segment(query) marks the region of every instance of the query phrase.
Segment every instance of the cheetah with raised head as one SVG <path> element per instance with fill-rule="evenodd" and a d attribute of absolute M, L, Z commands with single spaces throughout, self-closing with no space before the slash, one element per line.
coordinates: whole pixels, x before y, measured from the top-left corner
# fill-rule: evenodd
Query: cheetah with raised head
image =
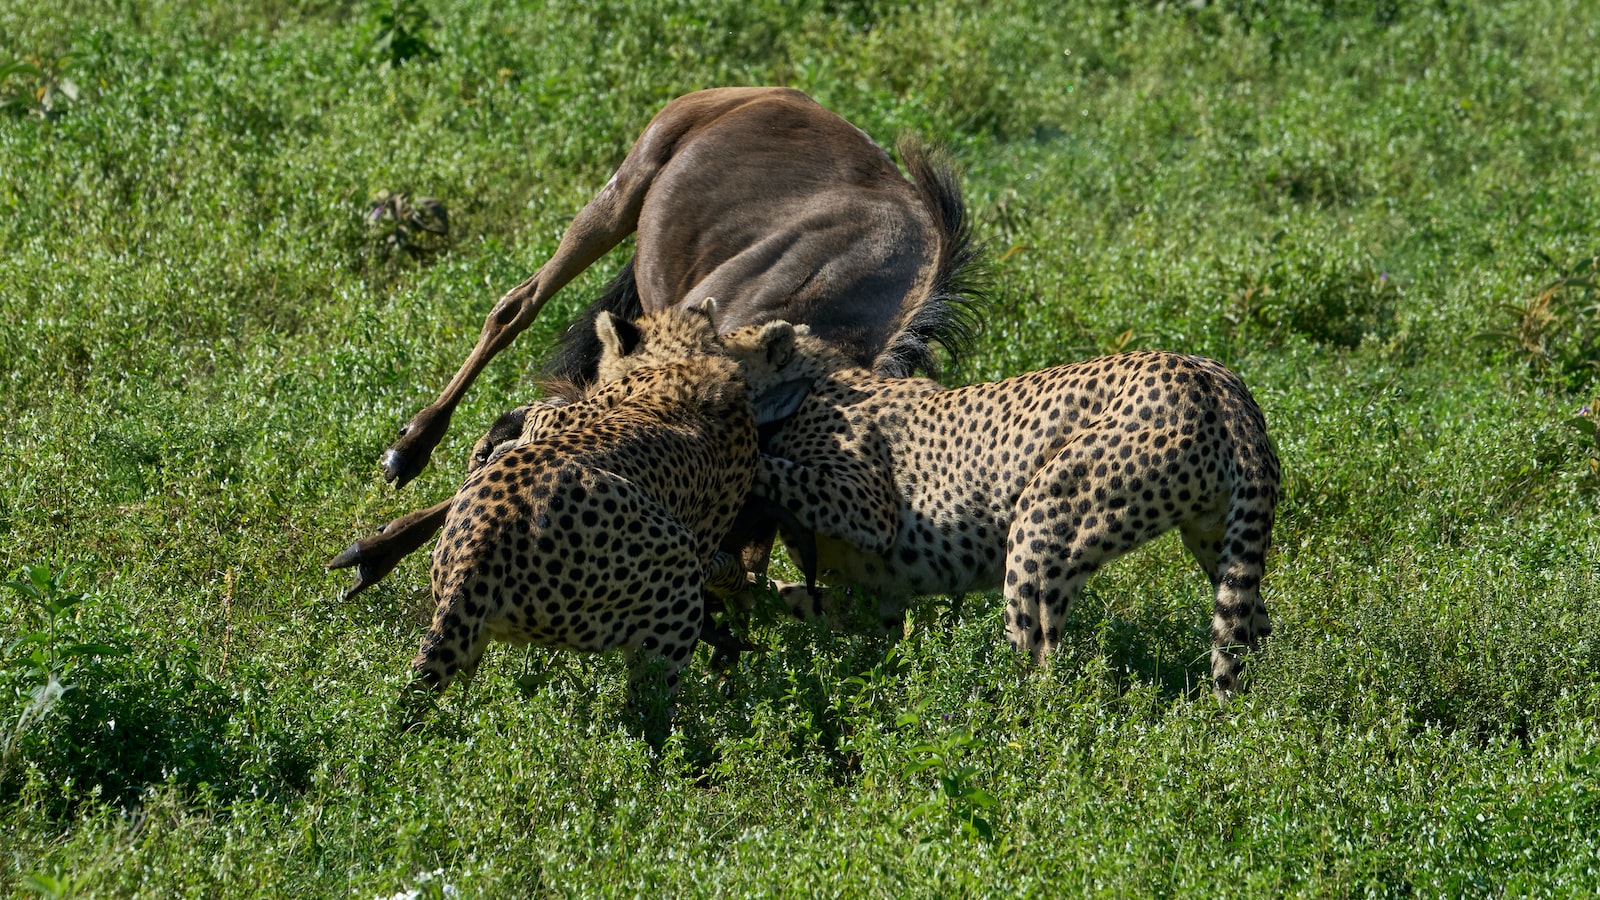
<path fill-rule="evenodd" d="M 754 488 L 816 532 L 816 555 L 822 576 L 876 593 L 887 625 L 900 624 L 906 602 L 916 595 L 955 594 L 1004 586 L 1006 634 L 1012 646 L 1041 661 L 1057 646 L 1069 606 L 1087 579 L 1104 564 L 1174 528 L 1215 587 L 1212 668 L 1214 690 L 1222 699 L 1241 687 L 1242 651 L 1254 648 L 1272 629 L 1259 591 L 1279 489 L 1279 465 L 1260 410 L 1241 379 L 1214 360 L 1165 352 L 1128 353 L 1037 371 L 993 383 L 946 389 L 931 380 L 883 378 L 854 365 L 801 328 L 777 321 L 724 334 L 724 350 L 739 363 L 753 396 L 796 379 L 812 379 L 811 393 L 763 453 Z"/>
<path fill-rule="evenodd" d="M 593 652 L 624 648 L 630 657 L 630 695 L 636 696 L 652 659 L 663 659 L 668 696 L 702 632 L 705 585 L 728 577 L 731 559 L 717 549 L 749 492 L 758 458 L 755 419 L 736 363 L 722 355 L 681 355 L 665 365 L 641 365 L 565 405 L 536 404 L 502 419 L 478 444 L 472 471 L 451 505 L 430 568 L 437 609 L 413 664 L 408 698 L 443 690 L 455 677 L 471 678 L 490 640 Z M 704 311 L 669 309 L 646 320 L 654 331 L 715 340 L 710 318 Z M 596 324 L 619 360 L 631 355 L 624 336 L 633 327 L 602 314 Z"/>
<path fill-rule="evenodd" d="M 681 314 L 670 311 L 646 316 L 638 323 L 612 315 L 609 311 L 598 312 L 595 328 L 599 348 L 594 381 L 584 384 L 560 379 L 543 383 L 544 398 L 504 412 L 475 444 L 466 469 L 469 476 L 515 445 L 588 426 L 638 391 L 635 381 L 621 387 L 615 383 L 636 370 L 652 367 L 672 367 L 694 357 L 724 355 L 715 330 L 718 308 L 715 299 L 707 298 L 683 308 Z"/>

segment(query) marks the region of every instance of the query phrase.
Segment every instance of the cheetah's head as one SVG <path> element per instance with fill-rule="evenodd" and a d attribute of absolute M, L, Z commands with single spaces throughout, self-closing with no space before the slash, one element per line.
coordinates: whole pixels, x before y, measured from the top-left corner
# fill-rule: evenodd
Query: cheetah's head
<path fill-rule="evenodd" d="M 598 365 L 598 382 L 603 383 L 613 382 L 640 368 L 672 364 L 687 358 L 715 355 L 721 351 L 714 320 L 716 302 L 710 298 L 685 308 L 674 307 L 646 315 L 634 323 L 601 311 L 595 321 L 596 334 L 601 344 L 601 353 Z"/>
<path fill-rule="evenodd" d="M 809 393 L 818 379 L 852 366 L 848 359 L 825 342 L 814 336 L 806 324 L 795 325 L 783 320 L 775 320 L 763 324 L 736 329 L 722 336 L 723 351 L 737 363 L 750 391 L 751 403 L 759 423 L 775 422 L 794 412 Z"/>

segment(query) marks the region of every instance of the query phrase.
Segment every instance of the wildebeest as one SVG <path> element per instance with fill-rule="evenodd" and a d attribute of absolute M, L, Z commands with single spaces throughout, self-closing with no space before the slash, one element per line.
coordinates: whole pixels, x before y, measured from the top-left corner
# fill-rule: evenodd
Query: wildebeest
<path fill-rule="evenodd" d="M 612 178 L 572 221 L 552 258 L 495 304 L 471 353 L 437 399 L 414 416 L 379 461 L 386 479 L 403 486 L 424 468 L 464 393 L 489 361 L 525 329 L 552 295 L 632 232 L 636 234 L 635 256 L 568 332 L 545 374 L 582 383 L 593 379 L 598 347 L 592 322 L 602 309 L 628 321 L 665 308 L 715 297 L 722 331 L 780 318 L 802 324 L 860 364 L 890 377 L 937 370 L 936 345 L 953 358 L 971 337 L 971 266 L 976 256 L 956 178 L 938 156 L 910 140 L 899 145 L 909 180 L 865 133 L 795 89 L 770 87 L 701 90 L 670 101 L 649 123 Z M 396 519 L 329 562 L 330 568 L 358 567 L 350 595 L 377 581 L 439 530 L 449 501 Z"/>

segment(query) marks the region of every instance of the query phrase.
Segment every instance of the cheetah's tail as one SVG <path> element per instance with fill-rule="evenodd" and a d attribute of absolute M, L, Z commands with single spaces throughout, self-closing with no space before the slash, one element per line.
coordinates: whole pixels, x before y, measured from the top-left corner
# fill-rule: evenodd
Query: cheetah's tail
<path fill-rule="evenodd" d="M 1248 405 L 1236 419 L 1241 425 L 1230 438 L 1234 451 L 1231 463 L 1233 486 L 1215 578 L 1212 669 L 1214 691 L 1221 700 L 1243 689 L 1244 652 L 1254 650 L 1272 629 L 1260 591 L 1279 492 L 1279 464 L 1266 433 L 1263 416 L 1246 393 L 1244 398 Z"/>

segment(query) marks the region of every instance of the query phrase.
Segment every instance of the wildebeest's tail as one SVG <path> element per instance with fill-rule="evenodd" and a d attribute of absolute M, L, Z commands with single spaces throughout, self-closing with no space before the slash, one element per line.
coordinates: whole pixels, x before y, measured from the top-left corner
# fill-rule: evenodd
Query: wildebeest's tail
<path fill-rule="evenodd" d="M 600 312 L 604 310 L 625 321 L 638 320 L 644 312 L 634 273 L 634 259 L 630 257 L 602 294 L 582 311 L 559 340 L 556 351 L 544 367 L 539 378 L 541 382 L 567 382 L 577 384 L 591 384 L 596 380 L 601 347 L 594 324 Z"/>
<path fill-rule="evenodd" d="M 957 176 L 944 152 L 908 135 L 901 138 L 897 148 L 921 200 L 935 220 L 940 242 L 936 273 L 927 294 L 909 301 L 898 327 L 872 365 L 876 373 L 894 378 L 920 373 L 937 376 L 942 365 L 934 347 L 942 348 L 946 363 L 954 366 L 971 347 L 978 335 L 980 307 L 986 302 L 988 281 L 982 245 L 973 240 Z"/>

